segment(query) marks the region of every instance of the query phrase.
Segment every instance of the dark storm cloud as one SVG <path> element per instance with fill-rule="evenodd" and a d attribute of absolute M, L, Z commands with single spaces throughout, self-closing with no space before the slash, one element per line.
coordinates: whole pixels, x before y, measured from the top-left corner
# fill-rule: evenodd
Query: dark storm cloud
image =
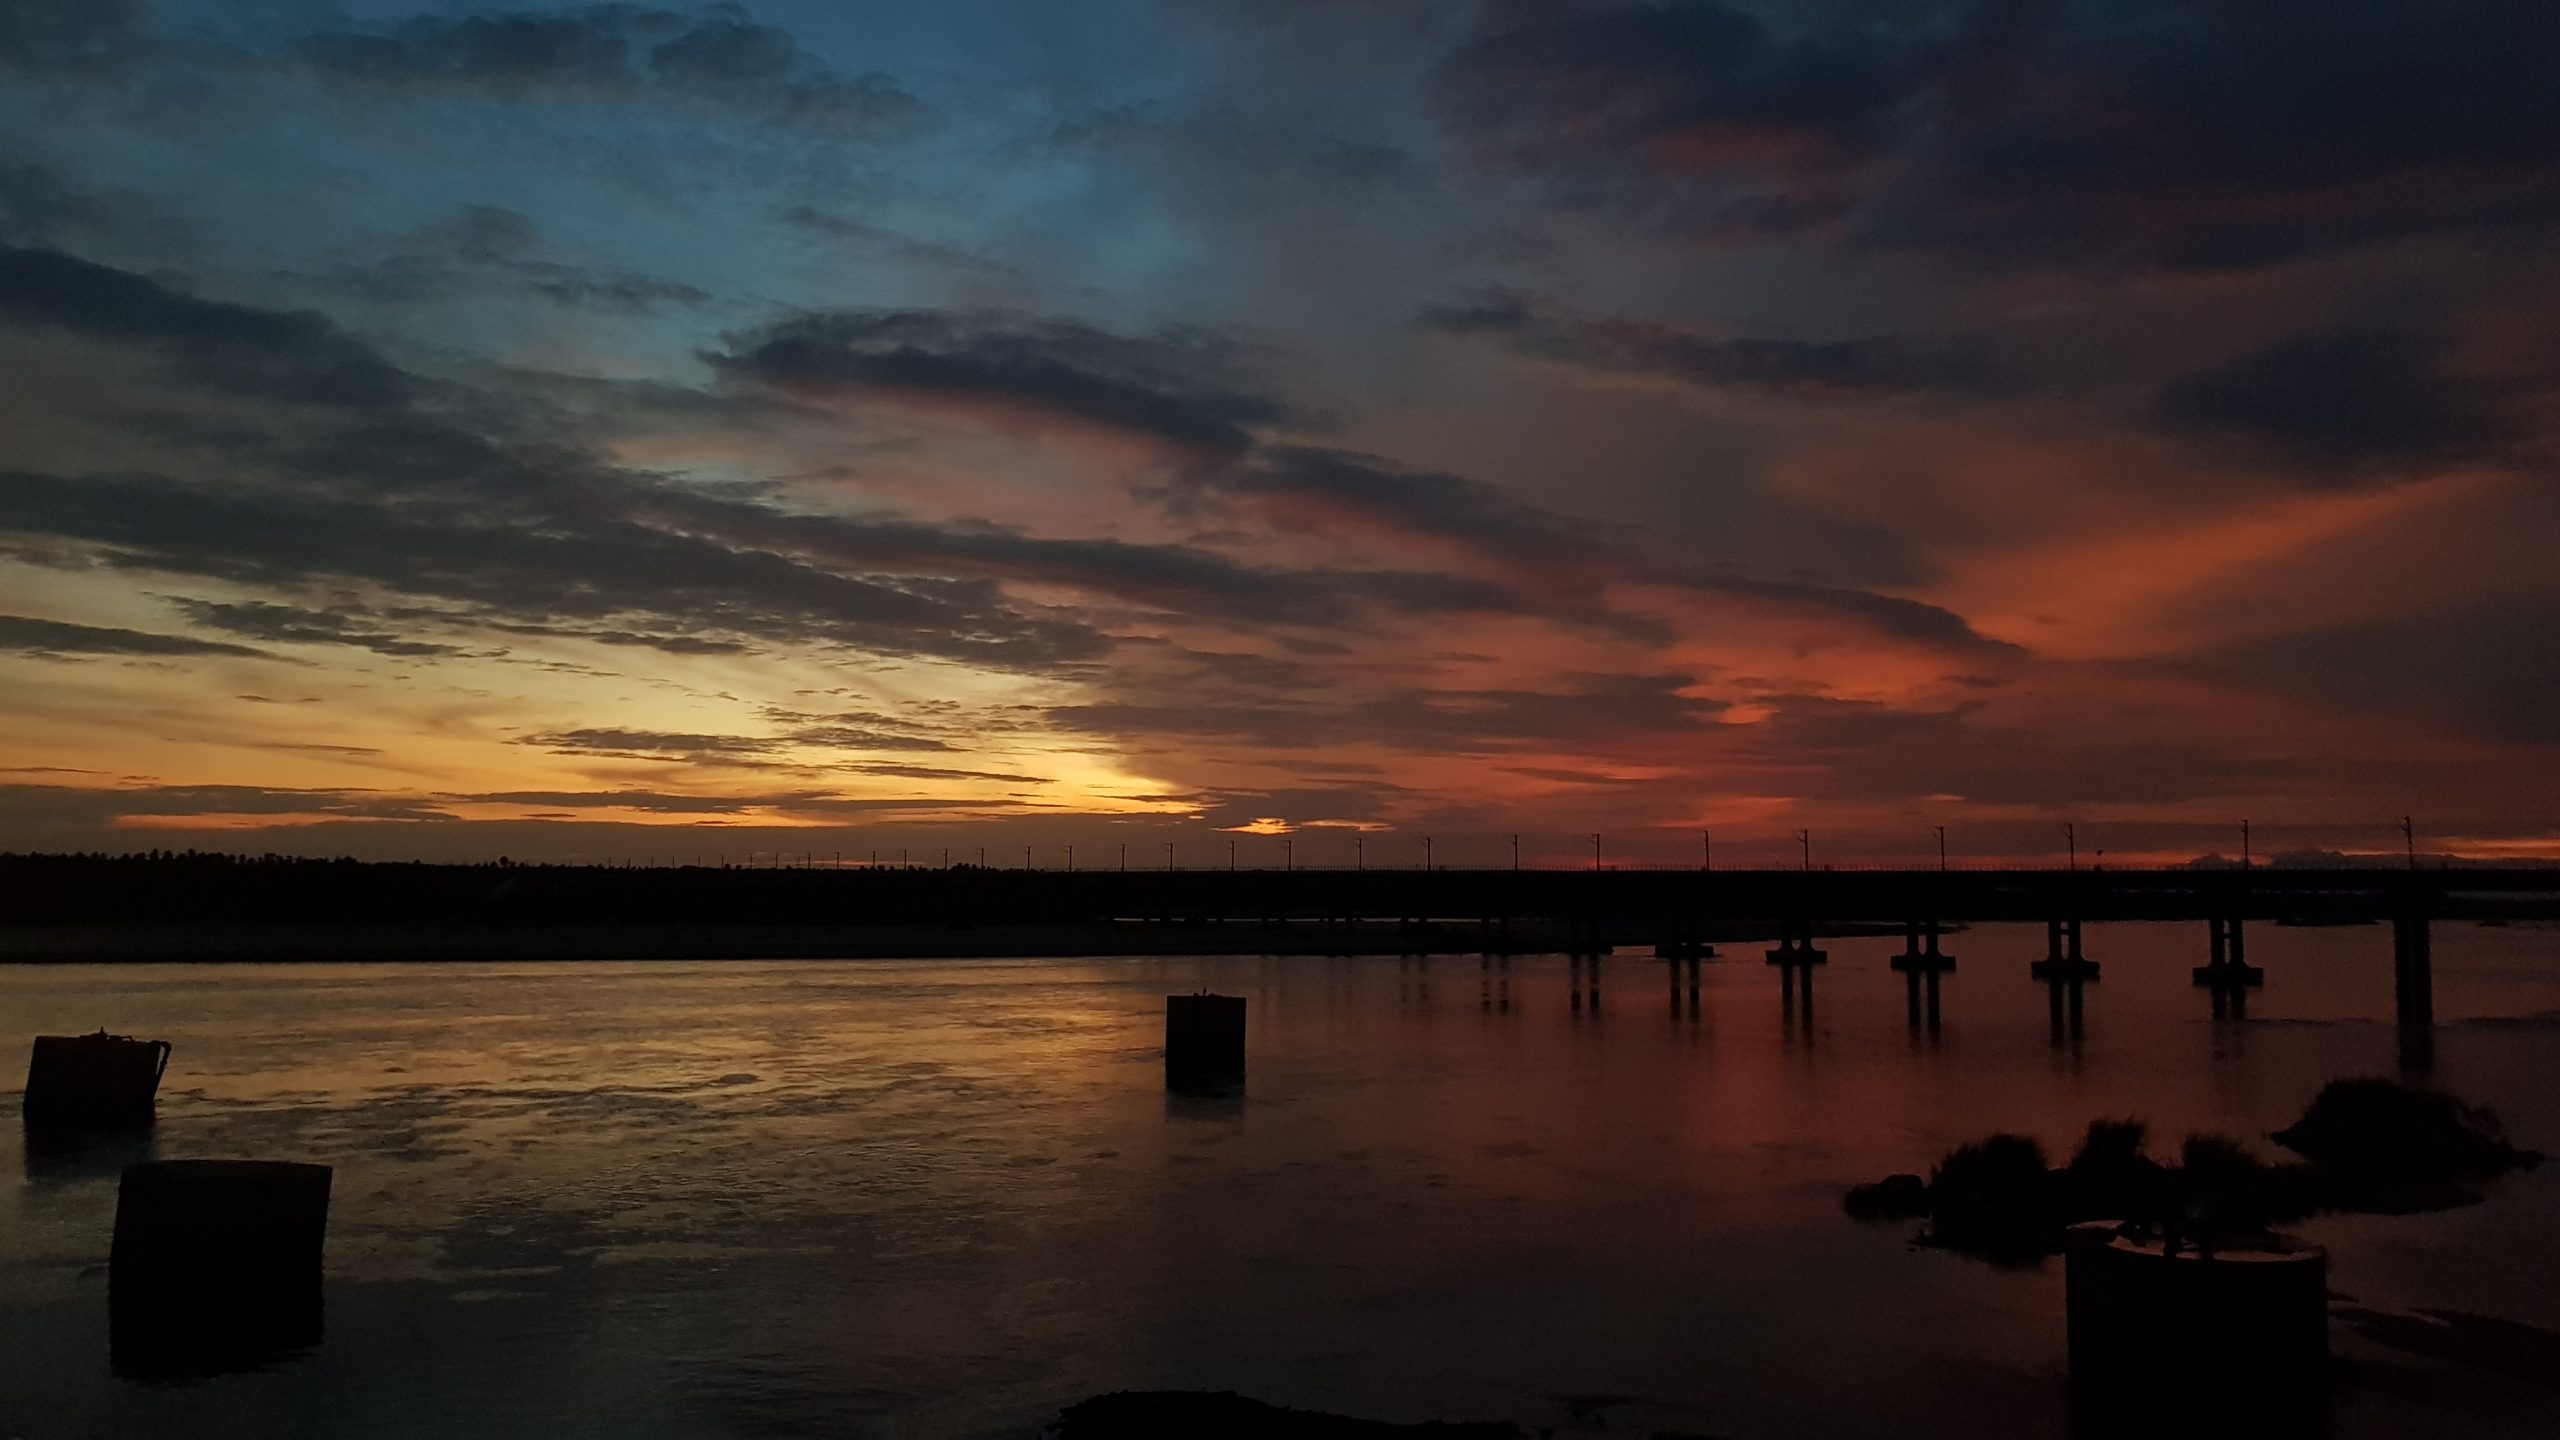
<path fill-rule="evenodd" d="M 1207 332 L 1179 330 L 1125 336 L 1070 321 L 918 310 L 833 312 L 799 316 L 729 338 L 727 350 L 705 357 L 727 375 L 789 393 L 816 396 L 877 393 L 995 407 L 1079 422 L 1222 456 L 1241 453 L 1255 442 L 1251 430 L 1295 419 L 1290 405 L 1250 384 L 1233 343 Z"/>
<path fill-rule="evenodd" d="M 1692 733 L 1726 709 L 1724 702 L 1681 694 L 1696 681 L 1690 675 L 1583 675 L 1569 691 L 1509 689 L 1441 690 L 1406 688 L 1341 704 L 1319 699 L 1118 701 L 1051 709 L 1046 716 L 1061 728 L 1111 735 L 1154 735 L 1242 742 L 1280 751 L 1364 743 L 1427 754 L 1469 755 L 1596 743 L 1639 735 Z"/>
<path fill-rule="evenodd" d="M 318 815 L 370 820 L 428 820 L 449 818 L 427 800 L 368 791 L 293 789 L 230 785 L 181 785 L 103 788 L 16 784 L 0 786 L 0 813 L 16 824 L 92 826 L 106 827 L 129 816 Z"/>
<path fill-rule="evenodd" d="M 0 68 L 79 75 L 110 69 L 128 56 L 137 42 L 144 0 L 0 0 Z"/>
<path fill-rule="evenodd" d="M 360 626 L 344 614 L 268 602 L 218 602 L 179 597 L 171 602 L 194 622 L 208 628 L 280 644 L 339 645 L 361 648 L 389 657 L 414 658 L 460 654 L 456 647 L 411 639 L 386 630 Z"/>
<path fill-rule="evenodd" d="M 389 244 L 383 253 L 324 272 L 324 280 L 351 293 L 379 302 L 414 303 L 487 292 L 498 287 L 516 288 L 565 306 L 633 314 L 664 304 L 704 304 L 712 297 L 698 287 L 613 268 L 583 268 L 540 258 L 541 235 L 528 217 L 504 207 L 469 204 L 448 220 L 407 233 Z"/>
<path fill-rule="evenodd" d="M 52 166 L 21 160 L 0 160 L 0 245 L 37 246 L 51 245 L 69 233 L 102 233 L 116 228 L 120 218 L 116 206 L 93 192 L 67 180 Z"/>
<path fill-rule="evenodd" d="M 2212 441 L 2249 456 L 2302 470 L 2315 478 L 2338 484 L 2363 476 L 2493 457 L 2521 438 L 2523 427 L 2507 407 L 2518 397 L 2512 387 L 2493 380 L 2453 375 L 2443 366 L 2443 341 L 2428 337 L 2367 330 L 2346 330 L 2296 336 L 2221 365 L 2178 378 L 2162 388 L 2153 408 L 2154 421 L 2165 430 Z"/>
<path fill-rule="evenodd" d="M 944 809 L 961 802 L 971 809 L 1020 807 L 1021 800 L 971 798 L 963 802 L 916 796 L 874 797 L 843 797 L 827 791 L 807 790 L 731 796 L 702 796 L 627 790 L 623 791 L 541 791 L 458 794 L 436 797 L 446 803 L 536 806 L 560 810 L 628 809 L 660 814 L 686 814 L 704 816 L 742 815 L 751 810 L 774 810 L 798 817 L 853 816 L 888 811 Z"/>
<path fill-rule="evenodd" d="M 59 658 L 82 655 L 263 657 L 265 653 L 246 646 L 191 637 L 93 626 L 22 616 L 0 615 L 0 651 Z"/>
<path fill-rule="evenodd" d="M 2327 710 L 2363 715 L 2412 716 L 2450 723 L 2475 736 L 2507 744 L 2560 745 L 2560 596 L 2544 594 L 2507 597 L 2457 610 L 2360 620 L 2226 646 L 2200 657 L 2192 668 L 2214 681 L 2271 692 Z"/>
<path fill-rule="evenodd" d="M 1156 179 L 1244 187 L 1252 194 L 1340 187 L 1369 193 L 1420 180 L 1412 155 L 1394 147 L 1321 134 L 1269 128 L 1239 116 L 1214 113 L 1184 115 L 1177 119 L 1132 107 L 1082 113 L 1061 121 L 1048 135 L 1048 145 L 1065 152 L 1091 152 L 1134 163 Z"/>
<path fill-rule="evenodd" d="M 1631 318 L 1579 319 L 1553 314 L 1524 296 L 1498 292 L 1458 303 L 1427 306 L 1416 317 L 1423 329 L 1491 341 L 1520 354 L 1605 374 L 1663 380 L 1705 392 L 1743 392 L 1792 399 L 1849 399 L 1899 395 L 1997 396 L 2022 389 L 2022 381 L 1975 344 L 1891 336 L 1828 341 L 1719 337 L 1664 323 Z"/>
<path fill-rule="evenodd" d="M 953 802 L 916 796 L 846 797 L 815 789 L 725 796 L 697 796 L 645 790 L 477 792 L 408 795 L 366 790 L 297 789 L 234 785 L 172 785 L 89 787 L 13 783 L 0 785 L 0 818 L 14 827 L 109 830 L 140 817 L 321 816 L 350 821 L 472 824 L 453 815 L 452 806 L 536 807 L 563 812 L 622 810 L 669 816 L 695 816 L 711 822 L 772 810 L 800 818 L 854 817 L 887 812 L 944 809 Z M 971 809 L 1013 809 L 1024 803 L 1015 799 L 971 799 L 964 803 Z"/>
<path fill-rule="evenodd" d="M 739 5 L 719 5 L 691 15 L 630 5 L 598 5 L 557 11 L 521 11 L 452 17 L 420 16 L 377 28 L 336 30 L 307 37 L 295 50 L 302 64 L 341 83 L 392 88 L 628 100 L 701 99 L 780 124 L 878 129 L 911 125 L 924 116 L 923 104 L 883 75 L 849 76 L 805 49 L 788 31 L 754 22 Z"/>
<path fill-rule="evenodd" d="M 236 426 L 220 442 L 229 462 L 265 464 L 272 479 L 221 483 L 140 472 L 75 477 L 25 472 L 0 489 L 0 529 L 87 544 L 108 564 L 287 590 L 353 582 L 465 608 L 480 620 L 672 647 L 720 645 L 737 634 L 1037 668 L 1101 655 L 1108 642 L 1085 625 L 1016 607 L 999 588 L 1013 582 L 1064 585 L 1127 603 L 1261 623 L 1343 626 L 1373 607 L 1433 612 L 1518 605 L 1502 588 L 1427 574 L 1271 570 L 1192 547 L 1036 537 L 986 524 L 941 525 L 787 512 L 758 501 L 723 497 L 610 466 L 574 449 L 507 440 L 444 417 L 415 402 L 427 388 L 318 316 L 197 299 L 131 273 L 47 251 L 0 251 L 0 323 L 75 333 L 173 358 L 180 382 L 263 400 L 360 402 L 372 415 L 267 444 L 256 425 Z M 1209 340 L 1133 340 L 1054 325 L 1039 337 L 1101 369 L 1148 373 L 1177 388 L 1176 360 L 1217 349 Z M 295 620 L 281 613 L 209 610 L 206 617 L 233 627 Z M 1012 372 L 1050 381 L 1064 365 L 1033 365 Z M 1214 408 L 1221 392 L 1201 390 L 1186 398 Z M 1069 385 L 1064 393 L 1090 403 L 1097 390 Z M 1117 409 L 1162 423 L 1169 411 Z M 322 633 L 304 617 L 299 640 Z"/>
<path fill-rule="evenodd" d="M 2003 725 L 1979 704 L 1934 711 L 1909 710 L 1872 702 L 1795 695 L 1774 701 L 1770 718 L 1737 731 L 1731 738 L 1790 768 L 1793 792 L 1808 798 L 1869 801 L 1882 797 L 1956 796 L 1990 806 L 2038 806 L 2062 797 L 2087 805 L 2158 805 L 2210 796 L 2306 775 L 2300 763 L 2255 757 L 2201 741 L 2121 737 L 2093 727 Z"/>
<path fill-rule="evenodd" d="M 1621 581 L 1650 583 L 1851 622 L 1894 638 L 1978 652 L 2006 652 L 2010 647 L 1982 636 L 1955 613 L 1917 601 L 1867 591 L 1803 583 L 1763 581 L 1706 572 L 1649 557 L 1633 539 L 1522 501 L 1498 487 L 1466 477 L 1406 470 L 1371 456 L 1301 447 L 1273 447 L 1206 481 L 1211 493 L 1270 505 L 1288 523 L 1349 525 L 1407 540 L 1442 541 L 1501 565 L 1538 573 L 1553 614 L 1619 629 L 1633 638 L 1666 638 L 1657 626 L 1600 610 L 1589 594 L 1598 586 Z"/>
<path fill-rule="evenodd" d="M 550 749 L 558 753 L 586 753 L 629 758 L 654 758 L 699 761 L 761 756 L 774 749 L 776 742 L 768 738 L 651 731 L 615 728 L 586 728 L 524 736 L 515 743 Z"/>
<path fill-rule="evenodd" d="M 927 579 L 910 586 L 828 571 L 784 555 L 647 525 L 630 515 L 522 505 L 494 514 L 469 504 L 470 497 L 360 496 L 203 484 L 150 475 L 68 477 L 20 473 L 0 479 L 0 530 L 83 542 L 114 568 L 199 576 L 286 591 L 356 582 L 460 606 L 487 618 L 597 622 L 643 617 L 665 627 L 801 642 L 834 642 L 887 653 L 935 655 L 1006 667 L 1043 666 L 1100 652 L 1101 639 L 1075 625 L 1017 614 L 990 590 Z"/>
<path fill-rule="evenodd" d="M 1441 540 L 1511 562 L 1553 562 L 1596 558 L 1608 553 L 1608 542 L 1597 529 L 1519 499 L 1499 487 L 1463 476 L 1403 469 L 1372 456 L 1306 447 L 1273 447 L 1212 481 L 1220 493 L 1251 500 L 1289 504 L 1319 522 L 1328 517 L 1417 539 Z"/>
<path fill-rule="evenodd" d="M 851 772 L 879 777 L 933 780 L 979 780 L 1026 784 L 1053 784 L 1049 778 L 1022 774 L 887 763 L 869 763 L 837 767 Z"/>
<path fill-rule="evenodd" d="M 350 409 L 391 407 L 401 404 L 411 392 L 406 375 L 315 313 L 264 309 L 194 297 L 142 276 L 49 249 L 0 248 L 0 324 L 59 330 L 104 341 L 136 345 L 161 357 L 173 371 L 194 383 L 244 396 Z"/>
<path fill-rule="evenodd" d="M 1869 246 L 1940 251 L 2007 263 L 2108 258 L 2186 267 L 2242 267 L 2382 239 L 2560 218 L 2560 91 L 2547 82 L 2548 57 L 2560 49 L 2560 8 L 2505 0 L 2457 0 L 2423 6 L 2386 0 L 2109 0 L 2059 7 L 1976 0 L 1764 6 L 1705 2 L 1593 6 L 1495 5 L 1484 32 L 1443 66 L 1436 93 L 1443 116 L 1485 157 L 1552 177 L 1575 197 L 1628 208 L 1681 228 L 1773 236 L 1821 229 Z"/>

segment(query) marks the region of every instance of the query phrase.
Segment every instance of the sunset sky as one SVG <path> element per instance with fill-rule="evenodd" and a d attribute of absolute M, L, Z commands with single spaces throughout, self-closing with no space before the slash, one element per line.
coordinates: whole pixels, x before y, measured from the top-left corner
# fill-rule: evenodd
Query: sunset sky
<path fill-rule="evenodd" d="M 1869 0 L 1645 5 L 1416 0 L 978 0 L 514 9 L 405 0 L 0 0 L 0 849 L 200 847 L 391 857 L 677 858 L 785 850 L 1106 864 L 1112 852 L 1276 864 L 1420 859 L 1585 861 L 1595 831 L 1623 863 L 1770 862 L 1919 860 L 2056 855 L 2062 826 L 2125 858 L 2290 848 L 2427 849 L 2560 854 L 2560 6 L 2505 0 Z"/>

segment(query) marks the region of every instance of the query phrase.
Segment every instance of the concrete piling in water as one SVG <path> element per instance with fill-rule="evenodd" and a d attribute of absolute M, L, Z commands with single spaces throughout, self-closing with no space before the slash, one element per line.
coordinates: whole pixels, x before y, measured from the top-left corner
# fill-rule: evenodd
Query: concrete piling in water
<path fill-rule="evenodd" d="M 322 1323 L 322 1263 L 333 1169 L 325 1165 L 233 1160 L 152 1161 L 128 1167 L 121 1180 L 109 1268 L 111 1358 L 118 1372 L 144 1375 L 212 1372 L 254 1363 L 319 1341 Z"/>
<path fill-rule="evenodd" d="M 1809 918 L 1781 922 L 1778 946 L 1766 952 L 1766 963 L 1779 969 L 1781 977 L 1782 1012 L 1791 1020 L 1799 1018 L 1809 1027 L 1812 1022 L 1815 969 L 1827 963 L 1827 953 L 1813 945 L 1813 923 Z M 1801 990 L 1801 1013 L 1798 1008 L 1798 986 Z"/>
<path fill-rule="evenodd" d="M 2241 915 L 2228 915 L 2208 918 L 2209 955 L 2208 964 L 2192 968 L 2191 975 L 2195 984 L 2221 990 L 2232 990 L 2261 986 L 2264 982 L 2264 969 L 2247 964 L 2245 954 L 2245 926 Z"/>
<path fill-rule="evenodd" d="M 1941 949 L 1941 923 L 1935 916 L 1907 920 L 1905 950 L 1891 959 L 1889 968 L 1905 977 L 1908 1022 L 1912 1028 L 1936 1031 L 1940 1026 L 1941 977 L 1955 968 L 1955 958 Z"/>
<path fill-rule="evenodd" d="M 2326 1412 L 2329 1359 L 2326 1256 L 2321 1248 L 2271 1236 L 2204 1250 L 2126 1234 L 2114 1221 L 2072 1225 L 2066 1234 L 2065 1285 L 2071 1389 L 2080 1434 L 2129 1436 L 2180 1433 L 2302 1435 L 2316 1432 Z"/>
<path fill-rule="evenodd" d="M 37 1036 L 34 1041 L 21 1109 L 26 1126 L 33 1131 L 64 1132 L 145 1128 L 154 1123 L 157 1087 L 172 1052 L 169 1043 L 108 1034 L 103 1028 L 94 1034 L 75 1036 Z"/>
<path fill-rule="evenodd" d="M 2425 1027 L 2433 1024 L 2431 926 L 2428 914 L 2413 900 L 2393 916 L 2396 1015 L 2400 1024 L 2407 1027 Z"/>
<path fill-rule="evenodd" d="M 1167 1087 L 1178 1091 L 1215 1090 L 1242 1087 L 1246 1072 L 1246 998 L 1201 993 L 1167 996 L 1165 1042 L 1165 1073 Z"/>
<path fill-rule="evenodd" d="M 1906 948 L 1891 960 L 1890 967 L 1894 972 L 1907 974 L 1951 972 L 1955 967 L 1955 957 L 1941 950 L 1942 925 L 1938 918 L 1913 918 L 1906 922 Z"/>
<path fill-rule="evenodd" d="M 2045 958 L 2030 965 L 2031 977 L 2040 980 L 2078 983 L 2098 979 L 2100 968 L 2098 963 L 2087 958 L 2083 952 L 2083 925 L 2079 918 L 2056 918 L 2048 921 L 2048 952 Z"/>

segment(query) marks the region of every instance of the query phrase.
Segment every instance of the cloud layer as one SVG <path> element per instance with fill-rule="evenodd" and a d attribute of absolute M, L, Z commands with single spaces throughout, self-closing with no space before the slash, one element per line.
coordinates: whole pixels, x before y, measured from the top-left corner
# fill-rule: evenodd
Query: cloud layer
<path fill-rule="evenodd" d="M 2066 818 L 2125 853 L 2193 854 L 2243 813 L 2275 842 L 2339 849 L 2402 813 L 2502 853 L 2556 848 L 2549 694 L 2560 360 L 2560 94 L 2541 75 L 2560 20 L 2516 4 L 1738 1 L 1286 7 L 974 4 L 906 15 L 821 5 L 486 5 L 267 12 L 170 0 L 0 11 L 0 573 L 0 673 L 13 692 L 0 847 L 183 843 L 453 856 L 691 850 L 703 835 L 1003 847 L 1433 833 L 1447 856 L 1579 856 L 1596 830 L 1633 864 L 1818 830 L 1840 858 L 1896 858 L 1944 822 L 1980 854 L 2036 856 Z"/>

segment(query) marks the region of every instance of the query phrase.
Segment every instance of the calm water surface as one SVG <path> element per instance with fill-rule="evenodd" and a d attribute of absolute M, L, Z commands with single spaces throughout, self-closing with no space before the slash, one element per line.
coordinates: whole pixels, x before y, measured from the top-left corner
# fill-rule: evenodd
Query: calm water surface
<path fill-rule="evenodd" d="M 1775 976 L 1745 946 L 1705 968 L 1697 1013 L 1671 1005 L 1659 961 L 1612 958 L 1597 1005 L 1577 1008 L 1565 959 L 1286 959 L 19 968 L 0 971 L 0 1064 L 23 1076 L 24 1036 L 108 1027 L 175 1042 L 155 1154 L 309 1159 L 335 1165 L 326 1342 L 267 1370 L 175 1385 L 122 1382 L 107 1371 L 105 1296 L 114 1164 L 0 1157 L 0 1435 L 1002 1436 L 1030 1434 L 1063 1403 L 1113 1387 L 1206 1387 L 1391 1418 L 1506 1417 L 1571 1433 L 2064 1435 L 2060 1267 L 2010 1272 L 1908 1245 L 1909 1226 L 1857 1227 L 1840 1216 L 1839 1191 L 2002 1127 L 2066 1148 L 2094 1115 L 2262 1138 L 2336 1074 L 2397 1071 L 2387 929 L 2253 930 L 2269 980 L 2246 1021 L 2215 1021 L 2188 981 L 2202 927 L 2109 926 L 2089 932 L 2105 970 L 2078 1040 L 2050 1033 L 2044 991 L 2025 976 L 2042 932 L 1993 926 L 1956 937 L 1941 1033 L 1913 1036 L 1885 941 L 1835 941 L 1810 1023 L 1781 1015 Z M 2321 1220 L 2335 1287 L 2372 1309 L 2444 1308 L 2560 1330 L 2560 1165 L 2504 1182 L 2485 1205 L 2437 1216 Z M 2560 1151 L 2560 931 L 2440 929 L 2436 1079 L 2499 1110 L 2521 1143 Z M 2560 1388 L 2380 1346 L 2342 1327 L 2341 1436 L 2560 1434 Z M 1251 997 L 1251 1096 L 1239 1102 L 1169 1100 L 1160 1084 L 1162 996 L 1201 985 Z"/>

